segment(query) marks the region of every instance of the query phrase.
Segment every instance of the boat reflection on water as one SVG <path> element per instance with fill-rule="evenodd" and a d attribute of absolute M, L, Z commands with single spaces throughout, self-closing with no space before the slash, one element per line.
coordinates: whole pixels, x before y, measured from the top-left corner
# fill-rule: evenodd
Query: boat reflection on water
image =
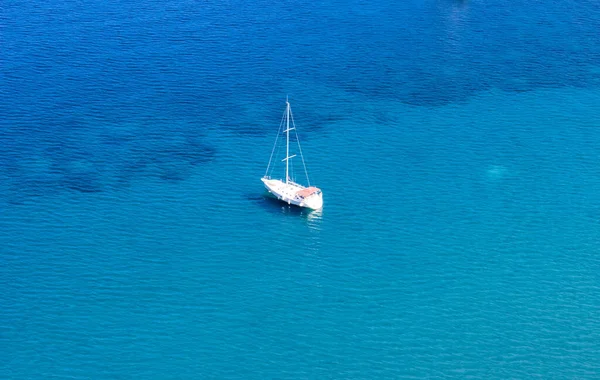
<path fill-rule="evenodd" d="M 323 213 L 323 209 L 318 209 L 320 210 L 312 210 L 308 211 L 306 217 L 308 224 L 309 228 L 313 229 L 317 229 L 320 230 L 320 226 L 322 219 Z"/>
<path fill-rule="evenodd" d="M 311 229 L 316 228 L 318 229 L 323 217 L 323 209 L 314 210 L 306 208 L 286 204 L 277 199 L 270 194 L 266 193 L 264 195 L 251 197 L 247 198 L 267 211 L 273 213 L 286 215 L 295 217 L 299 217 L 306 220 Z"/>
<path fill-rule="evenodd" d="M 317 210 L 311 210 L 306 213 L 307 214 L 306 216 L 308 221 L 317 222 L 321 220 L 322 218 L 323 210 L 321 209 Z"/>

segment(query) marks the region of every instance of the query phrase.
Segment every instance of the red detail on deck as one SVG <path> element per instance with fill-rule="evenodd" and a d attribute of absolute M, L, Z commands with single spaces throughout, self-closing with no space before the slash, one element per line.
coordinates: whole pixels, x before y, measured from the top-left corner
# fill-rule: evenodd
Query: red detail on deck
<path fill-rule="evenodd" d="M 316 187 L 309 187 L 298 191 L 296 194 L 301 197 L 305 198 L 316 193 L 320 192 L 320 189 Z"/>

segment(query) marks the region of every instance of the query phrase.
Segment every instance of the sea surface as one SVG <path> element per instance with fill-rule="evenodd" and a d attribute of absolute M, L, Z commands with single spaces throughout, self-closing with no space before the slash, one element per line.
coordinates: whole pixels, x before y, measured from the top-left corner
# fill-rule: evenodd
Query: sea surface
<path fill-rule="evenodd" d="M 595 0 L 536 1 L 530 0 L 316 1 L 112 0 L 87 2 L 68 0 L 1 1 L 0 8 L 0 379 L 258 379 L 541 378 L 588 379 L 600 377 L 600 4 Z M 311 182 L 324 191 L 324 208 L 315 212 L 292 208 L 268 198 L 261 184 L 288 96 Z"/>

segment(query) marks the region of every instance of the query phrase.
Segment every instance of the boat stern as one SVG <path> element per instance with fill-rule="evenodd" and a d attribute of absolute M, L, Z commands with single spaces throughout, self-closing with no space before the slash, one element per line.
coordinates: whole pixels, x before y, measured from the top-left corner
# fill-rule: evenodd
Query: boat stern
<path fill-rule="evenodd" d="M 313 186 L 309 186 L 300 190 L 296 192 L 296 196 L 301 200 L 300 206 L 307 207 L 315 210 L 322 208 L 323 204 L 322 191 L 318 188 Z"/>
<path fill-rule="evenodd" d="M 323 196 L 321 192 L 317 193 L 319 194 L 314 194 L 306 198 L 303 202 L 303 206 L 306 207 L 310 208 L 314 210 L 318 210 L 322 208 L 323 206 Z"/>

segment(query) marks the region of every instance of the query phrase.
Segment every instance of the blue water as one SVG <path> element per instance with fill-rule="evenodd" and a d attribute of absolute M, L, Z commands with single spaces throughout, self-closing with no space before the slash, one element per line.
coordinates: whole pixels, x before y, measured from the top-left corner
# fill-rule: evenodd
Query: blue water
<path fill-rule="evenodd" d="M 600 374 L 600 42 L 600 7 L 595 0 L 553 2 L 464 0 L 311 2 L 239 1 L 3 1 L 0 11 L 0 379 L 208 379 L 551 378 L 597 378 Z M 261 182 L 288 94 L 292 105 L 312 183 L 323 189 L 325 205 L 320 213 L 286 207 L 265 197 Z"/>

